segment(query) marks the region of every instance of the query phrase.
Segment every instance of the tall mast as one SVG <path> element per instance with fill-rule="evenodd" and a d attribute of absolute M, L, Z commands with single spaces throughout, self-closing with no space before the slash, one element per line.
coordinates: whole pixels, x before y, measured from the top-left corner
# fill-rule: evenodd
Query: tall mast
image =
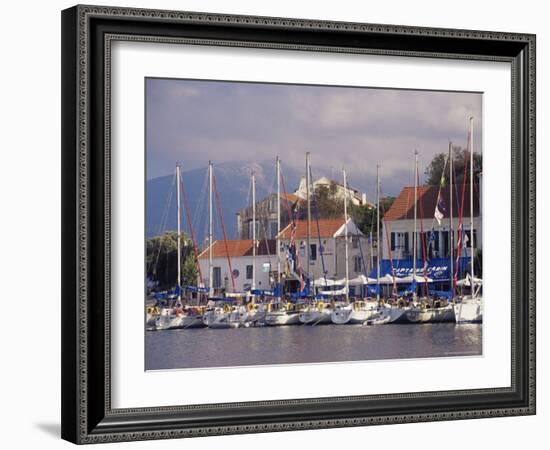
<path fill-rule="evenodd" d="M 176 169 L 177 197 L 177 279 L 178 297 L 178 301 L 181 301 L 181 225 L 180 198 L 181 194 L 180 183 L 180 166 L 177 162 Z"/>
<path fill-rule="evenodd" d="M 209 161 L 208 166 L 209 193 L 209 239 L 208 237 L 209 245 L 209 295 L 213 296 L 214 291 L 213 286 L 214 286 L 213 273 L 213 181 L 213 165 L 211 161 Z"/>
<path fill-rule="evenodd" d="M 253 244 L 252 242 L 253 252 L 252 278 L 252 283 L 251 288 L 255 290 L 256 272 L 256 181 L 255 174 L 256 173 L 252 172 L 252 213 L 253 217 L 252 221 L 253 237 L 252 235 Z"/>
<path fill-rule="evenodd" d="M 348 232 L 348 226 L 347 203 L 347 180 L 346 173 L 345 169 L 342 169 L 343 175 L 344 197 L 344 221 L 345 249 L 345 292 L 346 300 L 349 300 L 349 255 Z"/>
<path fill-rule="evenodd" d="M 473 198 L 474 170 L 473 165 L 474 161 L 473 154 L 473 126 L 474 118 L 470 116 L 470 141 L 469 145 L 470 149 L 470 212 L 470 255 L 471 277 L 471 295 L 473 299 L 475 297 L 474 278 L 474 230 L 473 223 L 474 209 Z"/>
<path fill-rule="evenodd" d="M 306 252 L 307 270 L 306 272 L 309 277 L 310 267 L 310 256 L 311 248 L 310 244 L 311 228 L 311 215 L 310 182 L 311 184 L 310 175 L 310 152 L 306 152 L 306 186 L 307 208 L 307 247 Z"/>
<path fill-rule="evenodd" d="M 451 294 L 454 298 L 454 243 L 453 218 L 453 180 L 454 174 L 453 161 L 454 157 L 452 147 L 452 142 L 449 142 L 449 161 L 450 175 L 449 179 L 450 203 L 449 228 L 449 234 L 450 258 L 450 280 Z"/>
<path fill-rule="evenodd" d="M 372 238 L 373 240 L 372 234 L 372 230 L 371 228 L 369 239 L 369 246 L 370 260 L 370 264 L 369 273 L 371 272 L 374 266 L 373 262 L 374 264 L 373 257 L 374 259 L 373 251 L 373 247 Z"/>
<path fill-rule="evenodd" d="M 380 298 L 380 226 L 379 228 L 380 222 L 380 188 L 379 169 L 379 165 L 377 165 L 377 181 L 376 186 L 377 220 L 377 300 L 381 299 Z"/>
<path fill-rule="evenodd" d="M 413 284 L 415 287 L 415 292 L 413 293 L 413 297 L 416 301 L 416 275 L 417 253 L 417 187 L 418 189 L 417 182 L 418 160 L 418 151 L 415 149 L 414 183 L 414 220 L 413 243 Z"/>
<path fill-rule="evenodd" d="M 280 160 L 278 156 L 276 158 L 276 167 L 277 189 L 277 231 L 276 242 L 277 248 L 276 252 L 277 258 L 277 280 L 280 287 L 281 285 L 281 269 L 280 250 L 280 246 L 279 235 L 281 231 L 281 203 L 280 180 Z"/>

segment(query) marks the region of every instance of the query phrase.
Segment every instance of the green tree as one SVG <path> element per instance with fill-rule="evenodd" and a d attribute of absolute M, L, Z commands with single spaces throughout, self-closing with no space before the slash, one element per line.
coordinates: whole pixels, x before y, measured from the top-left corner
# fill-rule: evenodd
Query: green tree
<path fill-rule="evenodd" d="M 371 232 L 376 234 L 376 223 L 377 211 L 376 207 L 371 207 L 364 205 L 357 206 L 352 204 L 350 212 L 352 218 L 362 233 L 368 236 Z M 381 198 L 380 213 L 380 230 L 382 230 L 383 215 L 391 206 L 396 197 L 385 197 Z"/>
<path fill-rule="evenodd" d="M 332 182 L 329 186 L 318 186 L 315 190 L 312 197 L 312 205 L 315 210 L 314 214 L 318 214 L 319 218 L 328 218 L 343 217 L 343 200 L 337 197 L 337 188 L 336 183 Z"/>
<path fill-rule="evenodd" d="M 322 218 L 343 218 L 344 214 L 344 207 L 342 198 L 338 194 L 337 186 L 335 182 L 331 182 L 330 186 L 318 186 L 313 193 L 312 198 L 312 221 L 316 220 L 316 217 Z M 377 209 L 366 205 L 354 205 L 350 202 L 348 209 L 348 214 L 364 234 L 367 235 L 371 232 L 376 233 L 376 217 Z M 386 197 L 381 199 L 380 214 L 380 229 L 382 229 L 382 222 L 383 214 L 388 210 L 395 199 L 394 197 Z M 298 213 L 298 218 L 303 219 L 307 218 L 307 207 L 304 201 Z"/>
<path fill-rule="evenodd" d="M 463 183 L 464 177 L 464 172 L 465 164 L 468 164 L 468 169 L 467 178 L 469 181 L 469 154 L 467 149 L 457 146 L 453 147 L 453 156 L 454 182 L 459 185 Z M 426 184 L 431 185 L 439 185 L 447 157 L 449 153 L 440 153 L 435 155 L 430 163 L 426 168 L 425 172 L 426 178 Z M 478 153 L 474 153 L 474 185 L 479 182 L 478 174 L 482 171 L 482 156 Z M 448 182 L 450 174 L 450 165 L 448 162 L 445 171 L 445 178 Z"/>
<path fill-rule="evenodd" d="M 177 232 L 170 231 L 161 235 L 147 239 L 146 244 L 146 260 L 147 276 L 151 279 L 159 282 L 160 289 L 166 289 L 175 286 L 177 281 Z M 181 273 L 182 285 L 189 284 L 196 284 L 197 276 L 197 268 L 192 241 L 182 232 L 181 241 Z"/>

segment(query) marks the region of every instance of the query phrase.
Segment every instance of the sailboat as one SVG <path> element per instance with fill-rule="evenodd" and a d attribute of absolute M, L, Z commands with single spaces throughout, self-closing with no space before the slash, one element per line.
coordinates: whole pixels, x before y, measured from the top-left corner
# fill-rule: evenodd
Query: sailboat
<path fill-rule="evenodd" d="M 296 325 L 300 323 L 299 316 L 300 312 L 295 303 L 288 302 L 284 302 L 282 298 L 282 286 L 281 279 L 282 275 L 281 266 L 281 245 L 280 241 L 281 225 L 281 160 L 277 155 L 276 160 L 276 173 L 277 195 L 277 224 L 276 247 L 277 269 L 277 279 L 274 291 L 276 294 L 276 298 L 264 306 L 264 310 L 263 319 L 260 319 L 260 323 L 263 323 L 268 326 L 273 326 Z"/>
<path fill-rule="evenodd" d="M 428 285 L 429 281 L 426 271 L 427 259 L 424 239 L 423 218 L 422 208 L 420 208 L 421 218 L 420 216 L 422 243 L 422 255 L 424 267 L 424 272 L 422 276 L 417 273 L 417 249 L 418 247 L 417 228 L 418 191 L 419 178 L 418 165 L 418 151 L 415 150 L 414 191 L 414 225 L 413 248 L 413 264 L 412 285 L 414 290 L 413 295 L 413 303 L 406 313 L 406 318 L 409 323 L 431 323 L 450 322 L 454 321 L 454 312 L 451 304 L 443 299 L 436 299 L 429 297 L 429 292 Z M 417 296 L 417 282 L 424 282 L 427 295 L 419 300 Z"/>
<path fill-rule="evenodd" d="M 209 229 L 208 238 L 208 266 L 209 270 L 208 281 L 208 286 L 209 306 L 203 315 L 203 321 L 204 325 L 210 328 L 217 328 L 226 323 L 231 311 L 231 307 L 225 298 L 214 298 L 213 261 L 213 175 L 213 164 L 209 160 L 208 167 L 208 191 L 209 195 L 208 210 Z"/>
<path fill-rule="evenodd" d="M 331 315 L 332 305 L 321 300 L 317 300 L 314 295 L 309 300 L 299 314 L 299 319 L 300 323 L 310 325 L 325 324 L 331 322 Z M 312 279 L 311 275 L 311 199 L 311 179 L 310 156 L 310 152 L 306 152 L 306 191 L 307 213 L 307 219 L 306 256 L 306 269 L 305 273 L 309 283 L 309 279 Z"/>
<path fill-rule="evenodd" d="M 181 270 L 181 195 L 182 188 L 181 175 L 181 169 L 179 163 L 176 166 L 177 205 L 177 277 L 176 288 L 173 294 L 168 297 L 167 304 L 163 307 L 158 309 L 156 317 L 148 317 L 148 328 L 159 331 L 164 330 L 203 327 L 201 309 L 192 307 L 184 306 L 182 301 Z"/>
<path fill-rule="evenodd" d="M 268 309 L 265 315 L 264 321 L 265 325 L 270 326 L 295 325 L 300 324 L 300 311 L 295 303 L 288 302 L 284 303 L 280 301 L 273 302 L 268 305 Z"/>
<path fill-rule="evenodd" d="M 376 325 L 392 323 L 398 323 L 406 321 L 406 313 L 410 308 L 405 301 L 394 298 L 382 300 L 380 295 L 381 285 L 382 282 L 393 285 L 394 297 L 396 297 L 396 278 L 393 269 L 393 264 L 390 248 L 390 262 L 392 262 L 392 275 L 387 274 L 381 278 L 380 269 L 381 249 L 382 241 L 380 233 L 380 179 L 379 170 L 380 168 L 377 164 L 377 184 L 376 188 L 377 218 L 377 260 L 376 283 L 376 302 L 378 306 L 376 315 L 373 315 L 363 323 L 367 325 Z M 372 309 L 372 300 L 370 303 Z"/>
<path fill-rule="evenodd" d="M 323 301 L 314 301 L 307 306 L 299 315 L 299 319 L 300 323 L 307 325 L 329 324 L 331 321 L 332 305 Z"/>
<path fill-rule="evenodd" d="M 474 174 L 473 165 L 473 117 L 470 117 L 469 149 L 470 163 L 470 258 L 470 272 L 465 279 L 457 282 L 458 285 L 466 286 L 470 288 L 470 296 L 455 297 L 454 302 L 454 310 L 455 320 L 457 324 L 468 323 L 481 323 L 483 315 L 483 301 L 480 293 L 482 285 L 482 280 L 475 277 L 474 266 L 474 254 L 473 223 L 474 210 L 473 199 Z"/>
<path fill-rule="evenodd" d="M 345 226 L 344 230 L 345 248 L 345 272 L 344 287 L 345 301 L 336 304 L 331 313 L 331 322 L 338 325 L 351 324 L 361 324 L 378 314 L 378 302 L 360 300 L 356 300 L 350 304 L 349 299 L 349 289 L 350 285 L 349 272 L 349 245 L 348 226 L 350 219 L 347 212 L 348 196 L 347 174 L 345 169 L 343 169 L 344 207 L 344 220 Z M 368 278 L 363 275 L 353 280 L 354 284 L 363 285 L 368 283 Z"/>
<path fill-rule="evenodd" d="M 252 280 L 250 292 L 250 301 L 247 306 L 243 304 L 234 307 L 227 317 L 226 320 L 230 328 L 234 328 L 249 327 L 255 323 L 261 316 L 261 312 L 259 311 L 254 303 L 254 291 L 256 287 L 256 249 L 257 245 L 256 226 L 256 177 L 254 172 L 252 172 L 251 177 L 252 199 L 252 209 L 253 213 L 252 220 L 252 230 L 253 234 L 252 239 L 252 250 L 253 254 L 252 269 Z"/>
<path fill-rule="evenodd" d="M 345 302 L 336 304 L 331 313 L 331 322 L 335 324 L 346 324 L 350 322 L 351 314 L 353 310 L 349 302 L 349 255 L 348 232 L 347 198 L 347 178 L 345 169 L 342 169 L 343 177 L 343 184 L 344 194 L 343 198 L 344 212 L 344 232 L 345 254 L 345 271 L 344 288 Z"/>

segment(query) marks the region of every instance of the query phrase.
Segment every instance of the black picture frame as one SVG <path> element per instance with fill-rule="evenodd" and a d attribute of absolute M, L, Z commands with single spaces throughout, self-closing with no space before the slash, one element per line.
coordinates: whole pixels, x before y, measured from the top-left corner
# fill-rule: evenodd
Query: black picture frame
<path fill-rule="evenodd" d="M 79 5 L 62 11 L 62 438 L 77 443 L 90 443 L 353 426 L 535 414 L 535 35 L 524 34 L 244 16 Z M 117 39 L 176 43 L 184 41 L 198 44 L 304 50 L 510 62 L 512 70 L 512 115 L 511 119 L 512 153 L 511 189 L 512 209 L 512 269 L 510 286 L 512 297 L 512 360 L 511 387 L 501 388 L 302 399 L 225 404 L 119 409 L 111 408 L 110 300 L 110 43 Z"/>

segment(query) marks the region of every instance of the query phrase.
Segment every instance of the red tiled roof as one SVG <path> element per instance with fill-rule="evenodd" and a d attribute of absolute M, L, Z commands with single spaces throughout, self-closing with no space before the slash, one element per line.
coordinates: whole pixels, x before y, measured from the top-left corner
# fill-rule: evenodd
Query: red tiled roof
<path fill-rule="evenodd" d="M 319 228 L 317 228 L 317 221 L 311 221 L 311 236 L 324 238 L 329 237 L 333 237 L 339 228 L 343 226 L 344 222 L 344 218 L 339 218 L 335 219 L 319 219 L 318 224 Z M 301 239 L 306 238 L 308 233 L 306 220 L 296 220 L 296 239 Z M 291 231 L 291 223 L 281 231 L 280 238 L 288 240 L 290 239 Z"/>
<path fill-rule="evenodd" d="M 252 256 L 253 252 L 253 247 L 252 249 L 253 241 L 251 240 L 228 240 L 226 241 L 219 240 L 214 241 L 212 250 L 213 258 L 230 257 Z M 268 240 L 259 240 L 256 250 L 257 256 L 266 255 L 274 255 L 276 251 L 276 241 L 272 239 Z M 199 259 L 208 258 L 209 254 L 208 247 L 199 255 Z"/>
<path fill-rule="evenodd" d="M 389 209 L 384 216 L 384 220 L 401 220 L 414 218 L 414 187 L 404 187 Z M 439 186 L 419 186 L 417 193 L 418 200 L 417 217 L 429 218 L 433 216 L 435 209 L 439 190 Z M 453 217 L 458 218 L 460 214 L 460 209 L 459 205 L 462 194 L 462 186 L 453 187 Z M 441 192 L 446 208 L 444 215 L 445 218 L 449 218 L 450 210 L 450 191 L 449 186 L 442 188 Z M 470 217 L 470 186 L 466 185 L 465 190 L 463 216 Z M 479 194 L 477 185 L 474 185 L 474 217 L 479 215 Z"/>

